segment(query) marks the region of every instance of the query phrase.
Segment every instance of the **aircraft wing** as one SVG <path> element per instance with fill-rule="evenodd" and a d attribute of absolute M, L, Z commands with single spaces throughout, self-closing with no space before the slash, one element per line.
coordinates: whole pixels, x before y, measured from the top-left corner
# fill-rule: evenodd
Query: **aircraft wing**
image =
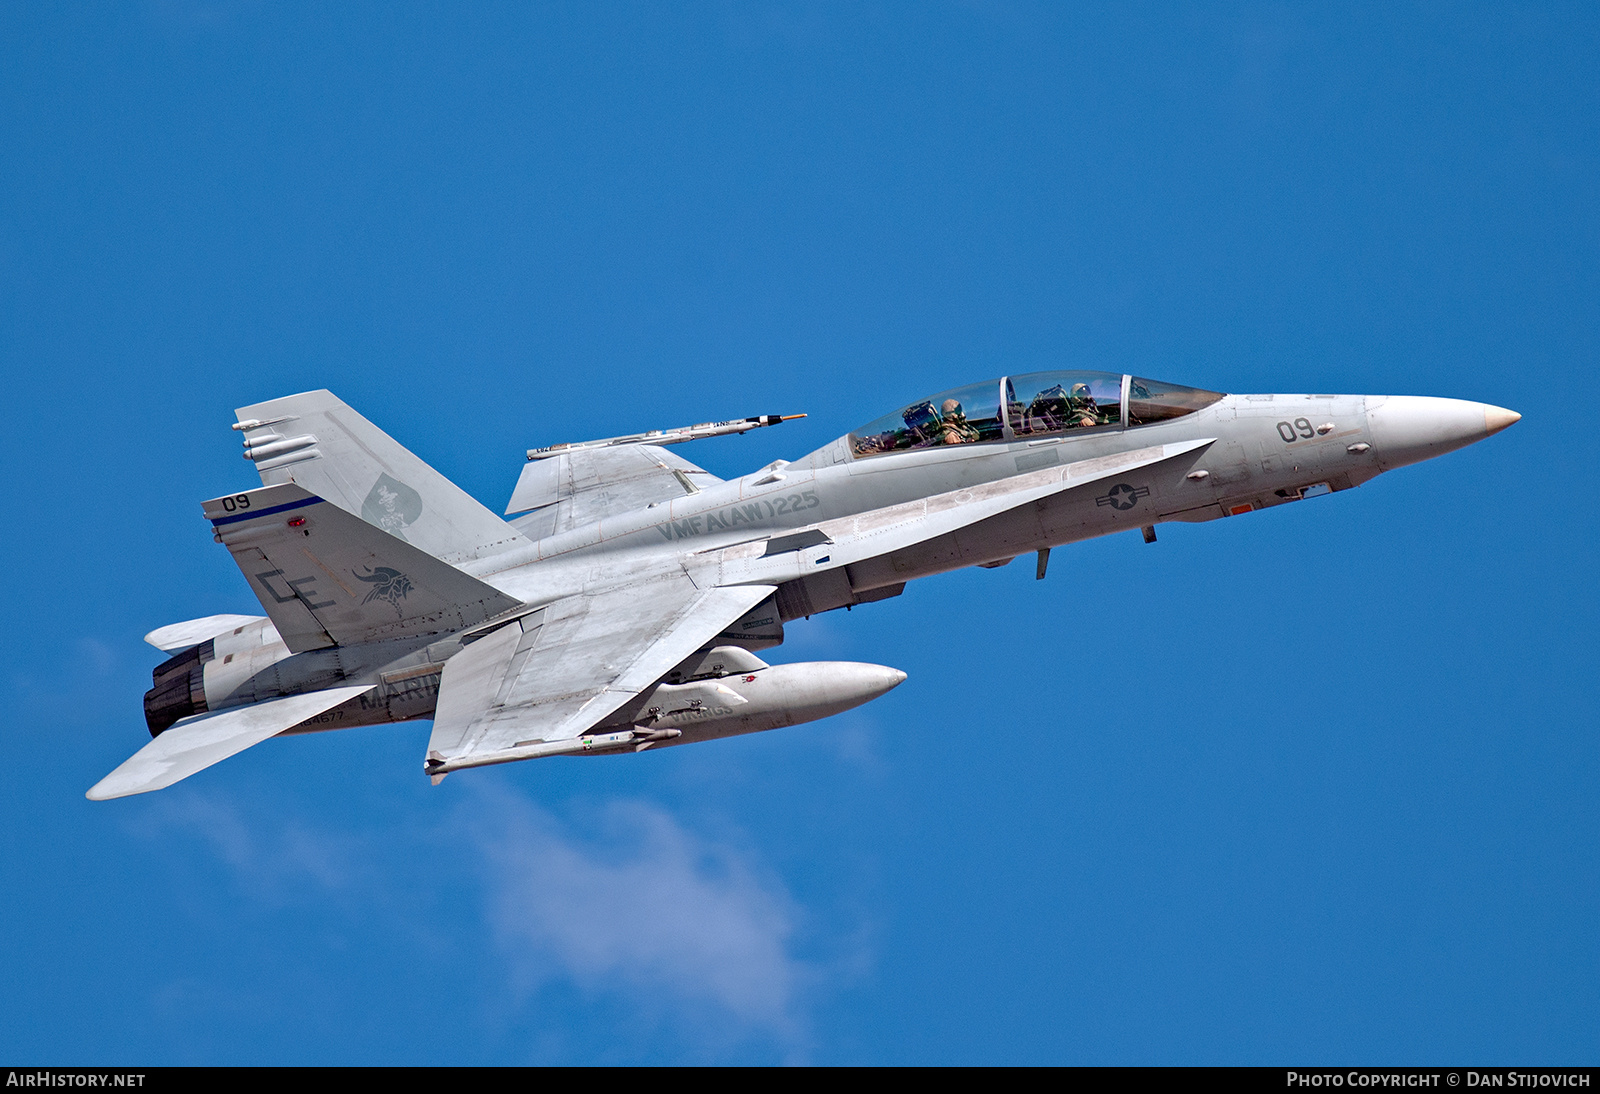
<path fill-rule="evenodd" d="M 715 563 L 718 583 L 731 586 L 746 583 L 768 585 L 861 563 L 953 533 L 1041 499 L 1109 480 L 1188 455 L 1214 443 L 1214 437 L 1149 447 L 1060 465 L 828 521 L 780 536 L 707 552 L 707 563 Z"/>
<path fill-rule="evenodd" d="M 509 514 L 539 508 L 542 519 L 519 518 L 518 527 L 538 526 L 529 538 L 537 538 L 596 521 L 607 515 L 640 509 L 653 502 L 670 500 L 698 492 L 701 488 L 723 481 L 688 461 L 658 446 L 629 444 L 609 448 L 577 449 L 526 463 L 505 513 Z"/>
<path fill-rule="evenodd" d="M 92 800 L 104 800 L 162 789 L 372 689 L 372 685 L 335 688 L 276 699 L 252 705 L 191 716 L 175 723 L 90 789 L 86 796 Z"/>
<path fill-rule="evenodd" d="M 437 777 L 454 769 L 527 759 L 542 752 L 536 744 L 575 740 L 645 689 L 774 592 L 770 586 L 747 585 L 734 588 L 698 587 L 684 571 L 680 570 L 600 592 L 567 597 L 504 626 L 468 646 L 445 663 L 428 755 L 428 770 Z"/>

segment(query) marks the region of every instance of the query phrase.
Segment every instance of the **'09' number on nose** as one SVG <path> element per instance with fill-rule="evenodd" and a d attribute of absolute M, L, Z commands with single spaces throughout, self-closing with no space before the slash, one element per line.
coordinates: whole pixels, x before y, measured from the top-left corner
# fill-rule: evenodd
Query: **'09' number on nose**
<path fill-rule="evenodd" d="M 1315 435 L 1315 430 L 1307 418 L 1301 417 L 1295 419 L 1292 424 L 1286 421 L 1279 421 L 1276 427 L 1282 440 L 1287 443 L 1291 443 L 1299 439 L 1309 439 Z"/>

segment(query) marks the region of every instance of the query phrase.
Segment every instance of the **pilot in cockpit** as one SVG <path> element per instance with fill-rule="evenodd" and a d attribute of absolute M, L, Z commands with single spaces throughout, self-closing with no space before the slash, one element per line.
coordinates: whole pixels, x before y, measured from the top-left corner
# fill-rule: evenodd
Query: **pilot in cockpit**
<path fill-rule="evenodd" d="M 979 440 L 979 430 L 968 422 L 961 404 L 958 400 L 951 398 L 944 401 L 941 406 L 941 440 L 944 445 L 971 443 Z"/>
<path fill-rule="evenodd" d="M 1083 383 L 1075 383 L 1067 397 L 1069 412 L 1068 427 L 1090 427 L 1102 424 L 1096 403 L 1088 386 Z"/>

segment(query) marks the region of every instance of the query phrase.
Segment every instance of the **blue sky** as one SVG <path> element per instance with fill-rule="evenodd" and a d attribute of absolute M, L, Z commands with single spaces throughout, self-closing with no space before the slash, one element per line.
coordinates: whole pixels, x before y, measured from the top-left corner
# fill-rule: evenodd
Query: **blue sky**
<path fill-rule="evenodd" d="M 0 352 L 10 409 L 0 488 L 11 516 L 0 887 L 0 1057 L 20 1063 L 734 1062 L 1594 1063 L 1600 1043 L 1594 499 L 1599 21 L 1591 5 L 773 4 L 494 6 L 166 2 L 0 10 Z M 1487 442 L 1352 491 L 1240 519 L 1109 538 L 1058 551 L 1042 584 L 1024 564 L 921 581 L 898 599 L 793 625 L 775 660 L 854 659 L 898 666 L 910 679 L 883 699 L 828 722 L 629 759 L 530 763 L 461 774 L 432 789 L 420 772 L 426 722 L 270 742 L 165 792 L 102 804 L 82 792 L 146 740 L 139 699 L 160 656 L 139 638 L 159 624 L 256 605 L 200 516 L 199 501 L 255 482 L 229 427 L 234 406 L 327 386 L 494 509 L 504 504 L 527 446 L 749 414 L 808 412 L 804 422 L 678 450 L 724 476 L 803 453 L 915 397 L 993 375 L 1062 367 L 1108 368 L 1226 391 L 1425 393 L 1505 404 L 1525 419 Z"/>

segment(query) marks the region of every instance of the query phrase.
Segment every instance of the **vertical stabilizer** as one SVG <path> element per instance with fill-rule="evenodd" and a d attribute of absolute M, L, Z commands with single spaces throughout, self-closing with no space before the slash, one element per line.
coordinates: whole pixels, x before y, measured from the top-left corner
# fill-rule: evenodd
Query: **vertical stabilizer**
<path fill-rule="evenodd" d="M 266 487 L 291 482 L 438 558 L 454 564 L 494 555 L 527 542 L 524 536 L 331 393 L 321 389 L 237 409 L 238 428 L 244 433 L 245 457 L 253 461 Z"/>
<path fill-rule="evenodd" d="M 474 626 L 518 606 L 518 600 L 308 492 L 298 484 L 282 484 L 204 502 L 204 510 L 220 542 L 227 546 L 286 646 L 295 653 L 331 646 L 450 633 Z"/>

